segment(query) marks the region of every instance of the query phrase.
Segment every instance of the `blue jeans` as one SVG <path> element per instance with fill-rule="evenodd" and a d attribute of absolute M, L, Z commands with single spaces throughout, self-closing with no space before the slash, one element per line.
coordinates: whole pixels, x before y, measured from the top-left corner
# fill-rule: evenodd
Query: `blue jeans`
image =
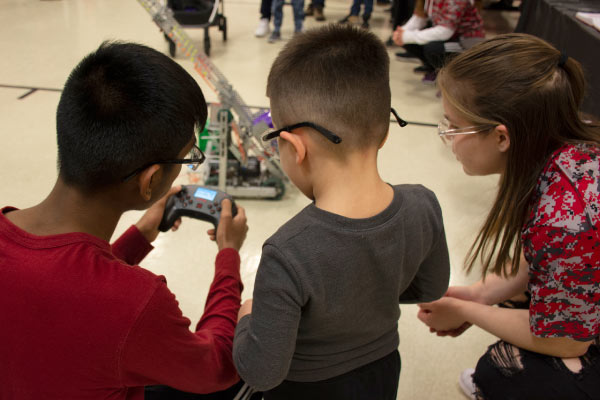
<path fill-rule="evenodd" d="M 363 15 L 368 17 L 371 15 L 373 7 L 373 0 L 354 0 L 351 8 L 350 15 L 357 16 L 359 15 L 360 11 L 360 5 L 364 2 L 365 5 Z"/>
<path fill-rule="evenodd" d="M 295 28 L 295 32 L 301 31 L 303 26 L 304 14 L 303 7 L 304 9 L 304 0 L 291 0 L 293 8 L 294 22 Z M 274 32 L 280 32 L 280 30 L 283 18 L 283 10 L 284 0 L 272 0 L 272 13 L 274 20 Z"/>

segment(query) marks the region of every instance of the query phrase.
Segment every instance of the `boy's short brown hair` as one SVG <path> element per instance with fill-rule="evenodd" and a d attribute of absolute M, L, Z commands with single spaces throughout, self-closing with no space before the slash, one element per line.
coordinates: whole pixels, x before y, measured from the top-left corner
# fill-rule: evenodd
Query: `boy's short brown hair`
<path fill-rule="evenodd" d="M 325 27 L 310 30 L 293 38 L 280 53 L 272 65 L 267 84 L 267 94 L 270 98 L 273 119 L 278 128 L 301 122 L 313 122 L 326 128 L 342 138 L 342 144 L 329 144 L 345 151 L 370 146 L 378 146 L 384 139 L 389 128 L 391 101 L 389 81 L 389 57 L 383 43 L 374 34 L 352 26 L 330 25 Z"/>

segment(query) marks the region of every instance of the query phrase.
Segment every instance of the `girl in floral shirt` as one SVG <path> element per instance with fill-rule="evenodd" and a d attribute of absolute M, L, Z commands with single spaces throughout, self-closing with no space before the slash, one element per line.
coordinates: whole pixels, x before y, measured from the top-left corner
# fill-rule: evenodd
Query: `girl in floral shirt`
<path fill-rule="evenodd" d="M 462 389 L 473 399 L 600 399 L 600 354 L 598 343 L 600 332 L 600 127 L 580 116 L 578 112 L 584 94 L 584 80 L 581 65 L 542 40 L 528 35 L 511 34 L 499 36 L 476 46 L 453 59 L 440 73 L 439 81 L 446 116 L 439 128 L 439 135 L 449 144 L 468 175 L 500 174 L 500 180 L 497 198 L 470 252 L 467 269 L 481 262 L 485 279 L 469 287 L 451 287 L 445 297 L 433 303 L 420 305 L 419 318 L 440 336 L 457 336 L 473 323 L 501 339 L 490 347 L 473 370 L 464 371 L 460 381 Z M 499 308 L 491 306 L 528 290 L 532 294 L 529 310 Z"/>

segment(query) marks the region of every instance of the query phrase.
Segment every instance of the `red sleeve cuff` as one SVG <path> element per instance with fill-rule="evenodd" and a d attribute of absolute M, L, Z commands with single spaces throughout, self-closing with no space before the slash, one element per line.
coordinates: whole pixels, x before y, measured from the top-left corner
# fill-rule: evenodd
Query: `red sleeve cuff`
<path fill-rule="evenodd" d="M 232 248 L 227 248 L 222 250 L 217 254 L 215 264 L 216 271 L 216 275 L 227 275 L 232 277 L 241 282 L 240 271 L 240 266 L 241 262 L 239 252 Z"/>
<path fill-rule="evenodd" d="M 153 247 L 134 224 L 129 229 L 122 234 L 112 245 L 112 250 L 114 255 L 127 263 L 131 265 L 138 265 L 143 259 L 153 248 Z"/>

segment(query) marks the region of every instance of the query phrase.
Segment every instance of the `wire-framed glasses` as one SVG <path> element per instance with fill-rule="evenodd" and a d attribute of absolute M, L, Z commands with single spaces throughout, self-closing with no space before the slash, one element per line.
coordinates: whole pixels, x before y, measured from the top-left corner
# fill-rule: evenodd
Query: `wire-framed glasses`
<path fill-rule="evenodd" d="M 129 180 L 142 171 L 152 165 L 157 164 L 187 164 L 190 169 L 195 170 L 199 167 L 198 166 L 204 162 L 206 158 L 204 154 L 201 150 L 197 145 L 193 145 L 190 151 L 184 159 L 178 159 L 158 161 L 147 163 L 133 171 L 124 177 L 121 181 L 125 182 Z"/>
<path fill-rule="evenodd" d="M 452 124 L 447 118 L 443 118 L 438 124 L 438 134 L 443 142 L 447 145 L 451 144 L 455 136 L 460 135 L 468 135 L 482 132 L 493 128 L 495 125 L 490 124 L 488 125 L 483 125 L 471 126 L 459 128 L 451 128 Z"/>

